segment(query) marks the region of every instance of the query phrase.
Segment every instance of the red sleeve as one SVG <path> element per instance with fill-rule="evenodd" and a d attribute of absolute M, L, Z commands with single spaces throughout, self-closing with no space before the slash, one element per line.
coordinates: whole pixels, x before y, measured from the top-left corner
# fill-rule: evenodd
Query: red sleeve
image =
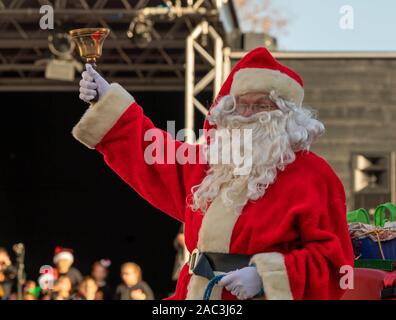
<path fill-rule="evenodd" d="M 268 299 L 339 299 L 344 292 L 340 285 L 340 279 L 343 275 L 340 271 L 341 266 L 353 266 L 353 253 L 347 227 L 346 216 L 345 193 L 341 183 L 336 177 L 327 180 L 320 177 L 321 182 L 316 184 L 310 184 L 308 179 L 302 184 L 289 201 L 291 202 L 290 212 L 286 213 L 295 216 L 294 220 L 299 226 L 301 245 L 287 252 L 276 252 L 260 253 L 253 256 L 252 260 L 255 264 L 263 282 L 265 292 Z"/>
<path fill-rule="evenodd" d="M 180 164 L 176 161 L 168 161 L 167 155 L 174 157 L 179 148 L 188 149 L 199 149 L 194 145 L 188 145 L 179 141 L 173 140 L 169 134 L 157 128 L 153 124 L 144 114 L 142 109 L 126 91 L 120 85 L 112 84 L 111 88 L 101 100 L 90 108 L 73 130 L 73 135 L 84 144 L 91 148 L 95 148 L 102 153 L 107 164 L 129 185 L 144 198 L 154 206 L 178 220 L 183 221 L 186 204 L 186 180 L 188 176 L 189 165 Z M 161 146 L 163 141 L 163 149 L 156 148 Z M 155 147 L 150 150 L 146 147 Z M 160 160 L 156 162 L 152 160 Z"/>

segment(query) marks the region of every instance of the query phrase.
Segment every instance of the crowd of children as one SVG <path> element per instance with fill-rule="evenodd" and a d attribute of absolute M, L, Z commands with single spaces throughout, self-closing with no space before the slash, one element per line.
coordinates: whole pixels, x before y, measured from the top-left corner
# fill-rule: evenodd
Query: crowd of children
<path fill-rule="evenodd" d="M 111 262 L 105 259 L 94 262 L 91 269 L 90 275 L 84 277 L 79 270 L 73 267 L 74 259 L 73 250 L 66 248 L 56 247 L 53 260 L 54 265 L 42 267 L 37 281 L 31 280 L 24 280 L 19 295 L 17 292 L 17 268 L 12 263 L 9 254 L 5 248 L 0 248 L 0 300 L 12 300 L 16 299 L 31 300 L 154 300 L 154 295 L 150 287 L 142 278 L 142 271 L 139 265 L 133 262 L 127 262 L 121 265 L 121 275 L 122 283 L 114 288 L 108 283 L 107 279 Z"/>

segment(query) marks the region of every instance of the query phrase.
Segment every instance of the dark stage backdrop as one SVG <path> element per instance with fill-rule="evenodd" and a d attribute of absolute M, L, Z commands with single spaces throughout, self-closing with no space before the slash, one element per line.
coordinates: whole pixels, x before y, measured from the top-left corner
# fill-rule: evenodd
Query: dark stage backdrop
<path fill-rule="evenodd" d="M 86 105 L 79 100 L 77 93 L 0 93 L 2 124 L 0 128 L 2 140 L 0 163 L 0 244 L 11 250 L 12 243 L 23 242 L 26 246 L 26 266 L 28 278 L 36 279 L 40 265 L 52 263 L 53 248 L 57 245 L 75 248 L 75 266 L 85 274 L 89 273 L 91 264 L 95 259 L 108 258 L 112 260 L 110 279 L 113 284 L 119 284 L 119 267 L 122 262 L 135 261 L 142 267 L 144 279 L 152 286 L 157 298 L 163 298 L 174 289 L 171 277 L 174 259 L 173 240 L 180 224 L 149 205 L 107 167 L 100 154 L 83 146 L 71 136 L 71 129 L 86 109 Z M 145 92 L 134 94 L 135 98 L 144 108 L 145 112 L 158 127 L 165 129 L 167 120 L 176 120 L 176 127 L 180 129 L 183 125 L 184 113 L 184 93 Z"/>

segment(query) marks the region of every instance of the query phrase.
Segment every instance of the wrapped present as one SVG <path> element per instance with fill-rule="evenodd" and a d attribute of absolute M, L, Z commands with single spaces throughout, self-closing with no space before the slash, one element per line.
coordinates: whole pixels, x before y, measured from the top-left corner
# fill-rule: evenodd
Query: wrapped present
<path fill-rule="evenodd" d="M 377 207 L 374 216 L 374 225 L 361 222 L 362 221 L 367 221 L 364 214 L 361 210 L 360 213 L 355 213 L 359 210 L 357 210 L 349 214 L 349 231 L 353 244 L 355 254 L 358 259 L 365 259 L 396 260 L 396 206 L 391 203 L 386 203 Z M 389 217 L 387 219 L 385 213 L 388 209 L 389 213 Z"/>
<path fill-rule="evenodd" d="M 392 227 L 377 227 L 372 225 L 360 223 L 351 223 L 349 226 L 349 231 L 357 258 L 362 259 L 369 259 L 396 260 L 396 228 Z"/>

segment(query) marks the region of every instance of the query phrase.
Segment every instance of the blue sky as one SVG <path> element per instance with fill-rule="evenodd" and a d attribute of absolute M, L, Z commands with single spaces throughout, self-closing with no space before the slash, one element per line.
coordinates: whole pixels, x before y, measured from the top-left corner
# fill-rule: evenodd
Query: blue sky
<path fill-rule="evenodd" d="M 278 40 L 278 46 L 280 50 L 289 50 L 330 51 L 334 50 L 357 51 L 396 51 L 396 0 L 276 0 L 272 0 L 270 8 L 278 10 L 279 14 L 288 20 L 288 24 L 284 29 L 273 31 Z M 353 30 L 340 28 L 339 22 L 343 15 L 340 12 L 340 8 L 345 5 L 349 5 L 353 8 L 354 26 Z M 261 5 L 264 0 L 247 0 L 248 4 L 252 9 L 255 5 Z M 247 31 L 252 27 L 245 21 L 241 21 L 243 29 Z"/>

